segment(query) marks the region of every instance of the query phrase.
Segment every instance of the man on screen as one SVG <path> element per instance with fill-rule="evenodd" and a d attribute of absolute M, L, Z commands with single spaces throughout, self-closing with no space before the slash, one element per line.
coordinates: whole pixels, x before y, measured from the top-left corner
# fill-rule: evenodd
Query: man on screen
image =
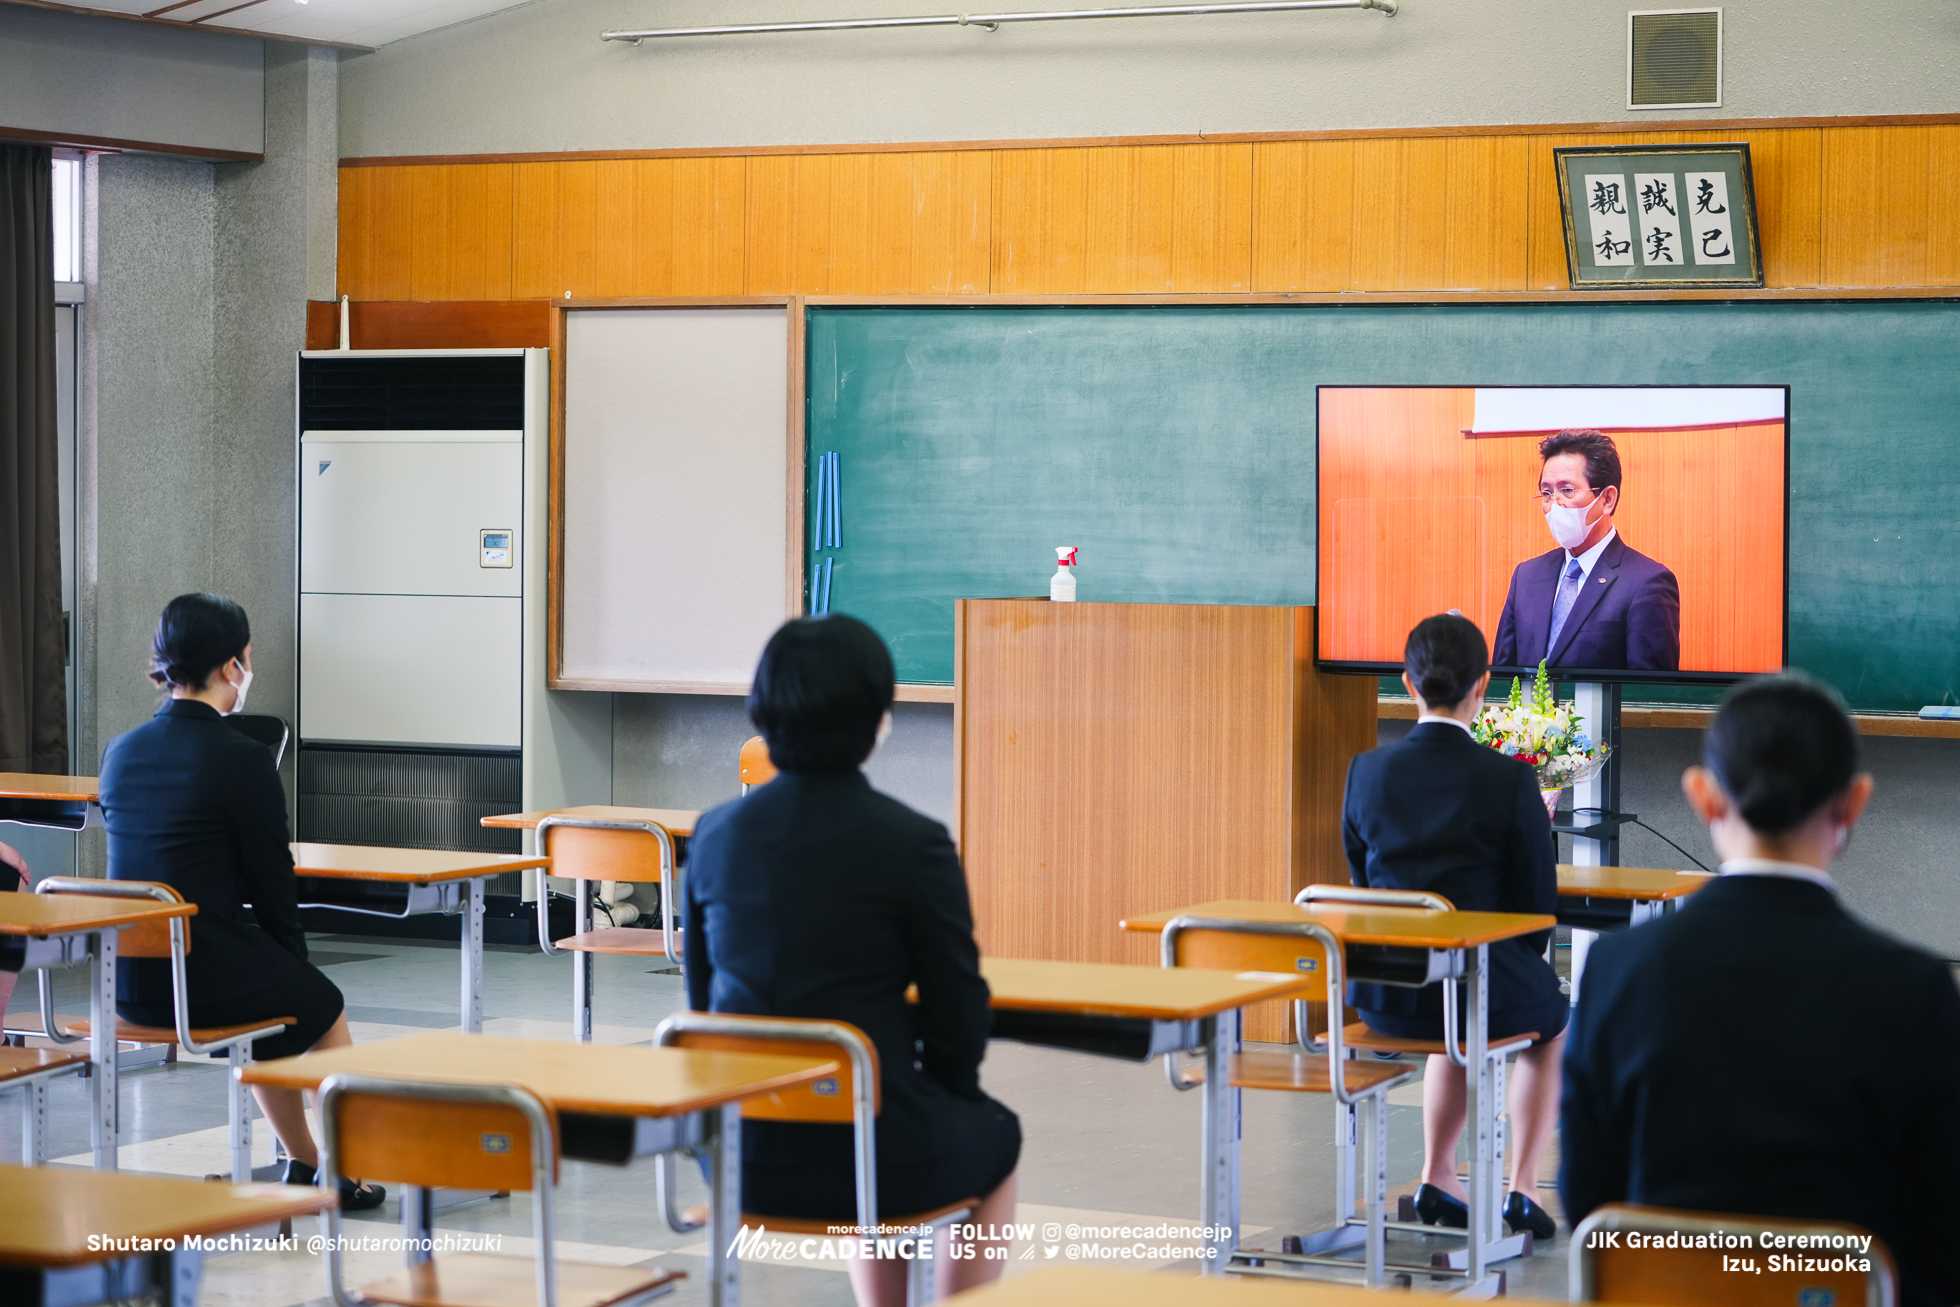
<path fill-rule="evenodd" d="M 1543 659 L 1552 667 L 1678 671 L 1680 659 L 1680 599 L 1675 574 L 1658 562 L 1626 546 L 1612 523 L 1621 493 L 1622 466 L 1614 441 L 1597 430 L 1564 430 L 1541 441 L 1539 495 L 1547 526 L 1559 547 L 1516 566 L 1496 633 L 1492 661 L 1494 666 L 1534 666 Z"/>

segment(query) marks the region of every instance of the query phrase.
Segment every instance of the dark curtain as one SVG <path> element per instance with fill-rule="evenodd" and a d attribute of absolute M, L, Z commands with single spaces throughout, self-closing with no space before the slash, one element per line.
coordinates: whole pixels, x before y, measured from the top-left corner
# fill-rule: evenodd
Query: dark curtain
<path fill-rule="evenodd" d="M 0 146 L 0 770 L 63 774 L 68 768 L 58 492 L 55 310 L 53 265 L 52 156 L 48 147 Z"/>

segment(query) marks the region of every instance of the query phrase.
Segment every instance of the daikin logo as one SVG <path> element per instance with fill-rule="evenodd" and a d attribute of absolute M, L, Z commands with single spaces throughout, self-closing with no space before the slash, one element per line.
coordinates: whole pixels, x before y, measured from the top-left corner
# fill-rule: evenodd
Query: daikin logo
<path fill-rule="evenodd" d="M 318 473 L 323 474 L 331 465 L 331 460 L 321 460 L 318 465 Z"/>

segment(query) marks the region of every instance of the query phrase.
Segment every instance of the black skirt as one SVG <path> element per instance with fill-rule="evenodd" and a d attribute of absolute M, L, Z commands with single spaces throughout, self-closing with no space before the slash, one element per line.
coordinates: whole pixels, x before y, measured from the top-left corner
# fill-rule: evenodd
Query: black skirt
<path fill-rule="evenodd" d="M 311 963 L 301 962 L 295 970 L 270 987 L 242 996 L 212 996 L 192 993 L 188 1023 L 194 1028 L 243 1025 L 276 1017 L 293 1017 L 297 1024 L 286 1027 L 285 1031 L 252 1042 L 252 1059 L 261 1061 L 301 1054 L 311 1049 L 342 1015 L 345 1000 L 336 985 Z M 140 1024 L 166 1028 L 175 1027 L 172 1007 L 124 1001 L 117 1004 L 121 1018 Z"/>
<path fill-rule="evenodd" d="M 964 1199 L 985 1198 L 1016 1170 L 1022 1134 L 1016 1114 L 990 1097 L 967 1098 L 946 1094 L 932 1106 L 954 1147 L 934 1158 L 909 1157 L 878 1149 L 878 1213 L 881 1221 L 927 1212 Z M 855 1223 L 857 1214 L 851 1126 L 755 1122 L 743 1124 L 742 1204 L 744 1211 L 760 1215 Z M 796 1159 L 785 1166 L 776 1159 Z"/>

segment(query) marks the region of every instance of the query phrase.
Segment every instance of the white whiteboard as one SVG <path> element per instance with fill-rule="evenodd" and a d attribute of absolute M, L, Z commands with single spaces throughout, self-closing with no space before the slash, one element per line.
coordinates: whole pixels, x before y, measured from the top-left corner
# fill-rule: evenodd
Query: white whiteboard
<path fill-rule="evenodd" d="M 786 306 L 564 310 L 564 440 L 561 670 L 555 683 L 565 688 L 746 692 L 763 644 L 788 613 L 787 553 L 789 316 Z"/>

